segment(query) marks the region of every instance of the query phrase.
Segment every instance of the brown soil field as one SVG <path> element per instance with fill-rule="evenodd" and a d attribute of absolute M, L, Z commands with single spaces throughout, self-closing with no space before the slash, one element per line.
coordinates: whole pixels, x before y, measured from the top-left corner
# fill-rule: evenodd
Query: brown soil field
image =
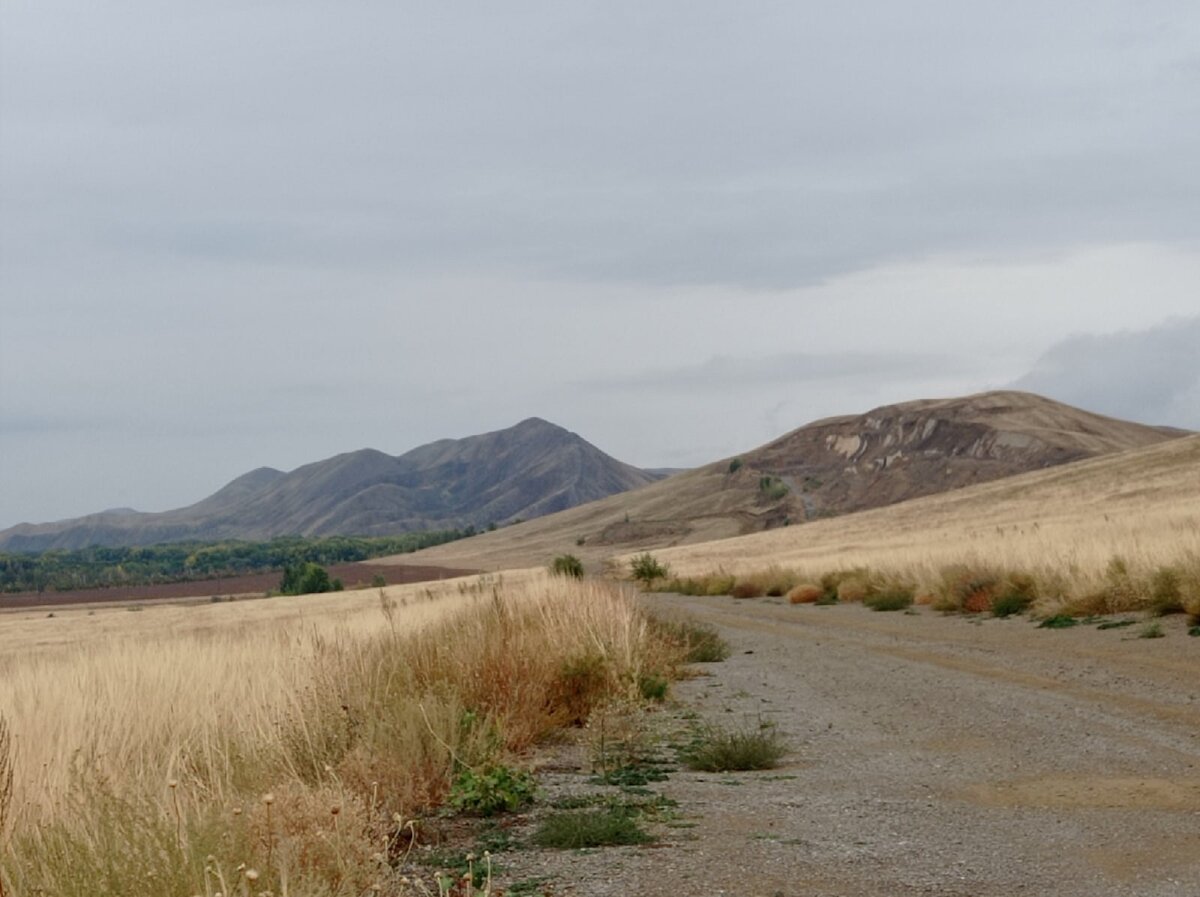
<path fill-rule="evenodd" d="M 260 595 L 278 588 L 281 576 L 279 571 L 241 576 L 151 585 L 125 586 L 42 593 L 30 592 L 0 594 L 0 610 L 138 601 L 166 600 L 220 596 Z M 331 578 L 340 578 L 348 590 L 369 585 L 375 576 L 382 574 L 388 585 L 394 585 L 441 580 L 472 574 L 477 571 L 429 565 L 379 565 L 368 563 L 353 563 L 327 567 Z"/>

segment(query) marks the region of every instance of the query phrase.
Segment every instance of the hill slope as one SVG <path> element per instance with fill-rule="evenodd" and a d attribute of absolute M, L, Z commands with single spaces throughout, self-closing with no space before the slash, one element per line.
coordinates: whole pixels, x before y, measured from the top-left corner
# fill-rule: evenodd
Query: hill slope
<path fill-rule="evenodd" d="M 722 569 L 732 573 L 762 570 L 775 565 L 819 572 L 860 565 L 913 573 L 957 562 L 1031 569 L 1048 567 L 1077 579 L 1098 576 L 1115 555 L 1131 568 L 1176 562 L 1183 556 L 1200 557 L 1200 434 L 1146 447 L 1115 453 L 834 519 L 820 520 L 806 526 L 660 551 L 657 556 L 682 576 Z"/>
<path fill-rule="evenodd" d="M 1148 446 L 1183 435 L 1183 431 L 1151 427 L 1104 417 L 1027 393 L 1004 391 L 943 400 L 922 400 L 877 408 L 865 414 L 824 419 L 807 425 L 743 455 L 689 471 L 640 489 L 507 529 L 420 552 L 421 562 L 491 569 L 544 563 L 556 554 L 571 551 L 590 563 L 620 551 L 703 542 L 751 533 L 826 516 L 841 515 L 1096 456 Z"/>
<path fill-rule="evenodd" d="M 507 429 L 456 440 L 440 440 L 396 457 L 370 449 L 344 454 L 285 473 L 264 467 L 239 477 L 208 498 L 186 508 L 159 513 L 113 511 L 47 524 L 23 524 L 0 533 L 0 550 L 36 550 L 83 547 L 94 544 L 120 546 L 195 539 L 265 539 L 280 535 L 385 534 L 412 530 L 475 527 L 552 513 L 650 483 L 656 476 L 613 459 L 577 435 L 545 421 L 533 417 Z"/>

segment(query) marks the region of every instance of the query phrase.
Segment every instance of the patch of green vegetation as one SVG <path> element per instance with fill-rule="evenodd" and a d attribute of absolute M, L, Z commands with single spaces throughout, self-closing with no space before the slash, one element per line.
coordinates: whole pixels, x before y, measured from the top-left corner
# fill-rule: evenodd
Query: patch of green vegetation
<path fill-rule="evenodd" d="M 1187 634 L 1192 637 L 1200 637 L 1200 625 L 1196 625 L 1189 628 Z"/>
<path fill-rule="evenodd" d="M 761 723 L 755 726 L 736 729 L 728 729 L 712 726 L 698 732 L 692 743 L 681 752 L 681 761 L 692 770 L 711 772 L 762 770 L 775 768 L 788 750 L 786 741 L 773 725 Z"/>
<path fill-rule="evenodd" d="M 337 536 L 318 538 L 287 536 L 263 542 L 233 540 L 217 542 L 194 541 L 135 547 L 112 547 L 94 546 L 73 551 L 51 550 L 40 552 L 0 552 L 0 592 L 61 591 L 101 587 L 193 581 L 273 571 L 310 562 L 321 565 L 352 563 L 393 554 L 408 553 L 475 535 L 474 527 L 460 529 L 420 532 L 384 537 Z"/>
<path fill-rule="evenodd" d="M 1010 591 L 1000 596 L 993 601 L 991 607 L 991 614 L 997 618 L 1005 618 L 1023 613 L 1030 607 L 1034 600 L 1034 595 L 1014 591 Z"/>
<path fill-rule="evenodd" d="M 639 692 L 643 699 L 659 703 L 665 701 L 669 687 L 669 680 L 664 676 L 653 673 L 641 675 L 638 680 Z"/>
<path fill-rule="evenodd" d="M 1039 628 L 1058 629 L 1069 628 L 1078 625 L 1080 621 L 1076 618 L 1067 614 L 1057 614 L 1042 620 L 1039 624 Z"/>
<path fill-rule="evenodd" d="M 514 812 L 531 803 L 535 793 L 535 781 L 533 776 L 525 771 L 514 770 L 504 765 L 495 765 L 478 771 L 468 768 L 462 769 L 452 784 L 448 802 L 449 807 L 457 812 L 483 816 L 491 816 L 501 812 Z"/>
<path fill-rule="evenodd" d="M 1149 639 L 1161 638 L 1165 636 L 1161 623 L 1154 621 L 1145 624 L 1138 633 L 1138 638 Z"/>
<path fill-rule="evenodd" d="M 657 561 L 652 554 L 647 552 L 634 558 L 631 562 L 632 577 L 648 587 L 656 580 L 668 577 L 668 568 Z"/>
<path fill-rule="evenodd" d="M 562 849 L 578 849 L 596 847 L 645 844 L 653 840 L 638 824 L 634 813 L 625 808 L 617 807 L 559 811 L 542 820 L 532 838 L 533 843 L 542 847 Z"/>
<path fill-rule="evenodd" d="M 789 494 L 791 488 L 778 477 L 767 475 L 763 475 L 759 481 L 759 490 L 762 495 L 769 500 L 774 501 L 780 500 Z"/>
<path fill-rule="evenodd" d="M 729 474 L 735 473 L 744 466 L 741 458 L 735 458 L 730 461 L 728 468 Z"/>
<path fill-rule="evenodd" d="M 1136 620 L 1127 618 L 1118 620 L 1109 620 L 1099 623 L 1096 629 L 1103 631 L 1113 629 L 1124 628 L 1135 624 Z"/>
<path fill-rule="evenodd" d="M 903 610 L 911 606 L 914 602 L 913 590 L 899 586 L 891 586 L 869 595 L 863 599 L 863 603 L 872 610 L 882 612 Z"/>
<path fill-rule="evenodd" d="M 536 876 L 511 883 L 503 892 L 510 897 L 549 897 L 550 891 L 548 887 L 553 880 L 550 876 Z"/>
<path fill-rule="evenodd" d="M 625 790 L 644 789 L 647 784 L 668 780 L 672 767 L 668 764 L 651 761 L 645 761 L 621 766 L 595 775 L 589 780 L 594 784 L 601 784 L 619 787 Z"/>
<path fill-rule="evenodd" d="M 551 572 L 556 575 L 579 579 L 582 579 L 584 575 L 584 568 L 582 563 L 579 558 L 571 554 L 564 554 L 554 558 L 550 566 Z"/>

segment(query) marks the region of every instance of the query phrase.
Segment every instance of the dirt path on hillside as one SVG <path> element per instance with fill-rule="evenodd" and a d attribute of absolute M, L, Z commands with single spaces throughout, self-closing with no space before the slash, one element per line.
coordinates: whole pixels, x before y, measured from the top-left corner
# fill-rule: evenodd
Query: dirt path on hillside
<path fill-rule="evenodd" d="M 793 750 L 781 769 L 758 773 L 704 774 L 679 770 L 654 788 L 678 803 L 676 824 L 657 825 L 655 848 L 619 848 L 572 854 L 537 852 L 514 855 L 521 875 L 550 875 L 554 895 L 810 895 L 856 897 L 951 895 L 958 897 L 1194 897 L 1200 893 L 1200 639 L 1187 637 L 1182 620 L 1164 620 L 1165 639 L 1136 639 L 1138 626 L 1101 632 L 1090 626 L 1058 631 L 1038 629 L 1026 619 L 974 622 L 930 613 L 877 614 L 859 606 L 795 607 L 773 600 L 647 596 L 645 602 L 657 609 L 684 609 L 718 626 L 735 649 L 732 658 L 677 686 L 676 718 L 691 711 L 717 723 L 770 721 L 789 737 Z"/>

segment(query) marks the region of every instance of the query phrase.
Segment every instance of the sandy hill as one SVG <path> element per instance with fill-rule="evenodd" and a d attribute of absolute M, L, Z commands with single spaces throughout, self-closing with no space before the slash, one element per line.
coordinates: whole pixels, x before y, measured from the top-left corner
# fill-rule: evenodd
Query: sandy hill
<path fill-rule="evenodd" d="M 125 509 L 47 524 L 23 524 L 0 533 L 0 550 L 35 550 L 103 545 L 134 545 L 194 539 L 265 539 L 280 535 L 387 534 L 411 530 L 474 527 L 545 515 L 651 483 L 658 477 L 612 458 L 577 435 L 544 420 L 532 418 L 507 429 L 461 439 L 440 440 L 395 457 L 369 449 L 344 454 L 285 473 L 265 467 L 239 477 L 208 498 L 186 508 L 159 513 L 138 513 Z"/>
<path fill-rule="evenodd" d="M 951 399 L 915 401 L 878 408 L 864 414 L 831 418 L 808 424 L 752 451 L 665 479 L 646 487 L 472 539 L 430 549 L 413 556 L 424 563 L 491 569 L 544 563 L 555 555 L 570 551 L 592 564 L 621 551 L 705 542 L 863 510 L 1093 457 L 1157 444 L 1182 435 L 1183 431 L 1145 426 L 1098 415 L 1027 393 L 1002 391 Z"/>

